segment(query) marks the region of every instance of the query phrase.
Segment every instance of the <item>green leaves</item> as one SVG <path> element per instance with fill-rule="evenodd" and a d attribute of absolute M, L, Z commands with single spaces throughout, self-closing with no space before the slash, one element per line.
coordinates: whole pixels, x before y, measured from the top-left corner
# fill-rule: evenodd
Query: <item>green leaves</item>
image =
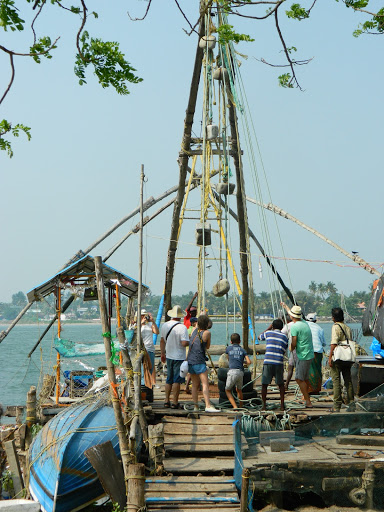
<path fill-rule="evenodd" d="M 369 3 L 369 0 L 345 0 L 345 3 L 346 7 L 350 7 L 358 9 L 362 9 L 366 7 Z"/>
<path fill-rule="evenodd" d="M 31 47 L 30 48 L 30 52 L 34 61 L 39 64 L 41 61 L 40 57 L 42 56 L 38 54 L 41 54 L 48 59 L 52 59 L 52 55 L 49 54 L 48 50 L 51 49 L 56 49 L 56 45 L 51 47 L 52 43 L 50 38 L 48 37 L 41 37 L 43 38 L 39 38 L 38 42 L 36 43 Z"/>
<path fill-rule="evenodd" d="M 25 21 L 19 17 L 18 9 L 14 7 L 15 2 L 12 0 L 0 0 L 0 25 L 6 32 L 8 27 L 13 31 L 21 31 L 24 29 L 24 25 Z"/>
<path fill-rule="evenodd" d="M 223 45 L 232 42 L 238 43 L 241 41 L 246 41 L 251 42 L 255 40 L 248 35 L 244 34 L 240 34 L 234 31 L 232 25 L 226 24 L 222 24 L 224 25 L 219 26 L 217 30 L 218 34 L 218 42 Z"/>
<path fill-rule="evenodd" d="M 81 47 L 81 53 L 77 54 L 75 65 L 75 73 L 79 80 L 79 84 L 82 85 L 86 83 L 85 74 L 85 70 L 91 63 L 94 67 L 94 72 L 103 88 L 111 86 L 120 94 L 125 95 L 130 93 L 125 82 L 136 83 L 142 82 L 142 78 L 137 77 L 132 71 L 136 71 L 126 60 L 124 54 L 120 52 L 118 42 L 105 42 L 100 39 L 89 38 L 89 33 L 85 30 L 80 39 Z"/>
<path fill-rule="evenodd" d="M 31 139 L 30 128 L 25 126 L 22 124 L 18 124 L 13 127 L 7 120 L 3 119 L 0 123 L 0 150 L 5 151 L 11 159 L 13 156 L 13 152 L 11 144 L 9 141 L 4 139 L 3 136 L 8 133 L 12 134 L 15 137 L 19 137 L 20 132 L 24 132 L 29 141 Z"/>
<path fill-rule="evenodd" d="M 362 33 L 369 34 L 384 33 L 384 8 L 381 8 L 376 14 L 372 16 L 372 19 L 360 24 L 358 29 L 353 32 L 354 37 L 359 37 Z M 353 7 L 355 6 L 350 6 Z"/>
<path fill-rule="evenodd" d="M 292 79 L 292 77 L 290 73 L 286 73 L 281 75 L 278 77 L 279 86 L 285 88 L 293 88 Z"/>
<path fill-rule="evenodd" d="M 286 14 L 289 18 L 294 19 L 301 21 L 301 20 L 309 18 L 309 14 L 305 8 L 301 7 L 301 5 L 299 4 L 292 4 L 291 9 L 292 10 L 286 11 Z"/>

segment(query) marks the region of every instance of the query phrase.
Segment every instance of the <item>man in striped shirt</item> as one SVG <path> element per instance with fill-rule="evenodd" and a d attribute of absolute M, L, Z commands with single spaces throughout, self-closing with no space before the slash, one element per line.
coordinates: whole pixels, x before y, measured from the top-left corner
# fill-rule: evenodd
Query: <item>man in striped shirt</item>
<path fill-rule="evenodd" d="M 288 346 L 288 339 L 286 335 L 281 332 L 283 325 L 283 321 L 279 318 L 272 321 L 272 330 L 266 330 L 259 336 L 259 340 L 265 340 L 266 344 L 266 350 L 264 360 L 262 378 L 262 394 L 263 410 L 266 410 L 266 401 L 268 385 L 271 383 L 273 376 L 276 384 L 279 388 L 280 394 L 281 410 L 285 409 L 284 400 L 285 393 L 284 386 L 283 370 L 284 356 Z"/>

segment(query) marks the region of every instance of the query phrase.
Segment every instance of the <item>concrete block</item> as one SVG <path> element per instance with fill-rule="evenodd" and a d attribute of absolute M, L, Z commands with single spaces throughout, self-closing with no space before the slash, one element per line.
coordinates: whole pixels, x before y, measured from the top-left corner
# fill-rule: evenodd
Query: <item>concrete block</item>
<path fill-rule="evenodd" d="M 290 448 L 290 439 L 288 438 L 282 438 L 278 439 L 272 439 L 270 440 L 270 444 L 271 452 L 275 452 L 288 451 Z"/>
<path fill-rule="evenodd" d="M 294 443 L 295 438 L 295 434 L 293 430 L 285 430 L 283 431 L 261 431 L 259 434 L 259 441 L 261 446 L 269 446 L 270 444 L 270 440 L 273 439 L 289 438 L 290 440 L 290 444 L 293 445 Z"/>
<path fill-rule="evenodd" d="M 40 504 L 34 501 L 22 499 L 13 499 L 11 500 L 6 500 L 0 501 L 0 508 L 1 512 L 40 512 Z"/>

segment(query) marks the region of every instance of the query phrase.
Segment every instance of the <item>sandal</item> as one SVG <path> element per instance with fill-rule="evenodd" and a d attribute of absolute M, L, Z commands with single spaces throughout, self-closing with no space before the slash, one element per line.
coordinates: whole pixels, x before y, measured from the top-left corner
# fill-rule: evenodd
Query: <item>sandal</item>
<path fill-rule="evenodd" d="M 164 404 L 164 408 L 170 408 L 171 406 L 170 402 L 165 402 Z"/>
<path fill-rule="evenodd" d="M 176 404 L 172 403 L 170 407 L 172 408 L 170 409 L 182 409 L 183 407 L 178 403 Z"/>

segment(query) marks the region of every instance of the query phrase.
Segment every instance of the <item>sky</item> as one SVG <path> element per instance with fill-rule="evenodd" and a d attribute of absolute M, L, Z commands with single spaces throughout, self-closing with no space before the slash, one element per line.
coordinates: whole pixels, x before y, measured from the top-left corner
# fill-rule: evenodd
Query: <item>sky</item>
<path fill-rule="evenodd" d="M 102 89 L 90 71 L 87 85 L 80 87 L 73 71 L 76 50 L 74 44 L 78 18 L 50 6 L 39 26 L 42 34 L 62 38 L 52 60 L 44 59 L 40 65 L 21 57 L 17 58 L 15 83 L 1 107 L 0 118 L 32 127 L 32 140 L 28 143 L 23 135 L 13 141 L 14 158 L 0 152 L 1 199 L 0 204 L 0 238 L 1 242 L 0 301 L 10 302 L 13 292 L 26 292 L 54 274 L 80 249 L 84 249 L 139 204 L 140 170 L 143 163 L 146 177 L 144 197 L 156 196 L 178 183 L 178 158 L 197 42 L 195 35 L 186 35 L 187 24 L 172 0 L 154 0 L 146 20 L 133 22 L 127 16 L 142 16 L 148 3 L 141 0 L 115 1 L 112 8 L 97 0 L 91 3 L 100 18 L 89 21 L 89 32 L 98 37 L 120 41 L 121 48 L 144 82 L 129 86 L 131 94 L 122 97 L 110 89 Z M 382 169 L 382 84 L 384 80 L 382 62 L 382 38 L 377 36 L 354 38 L 351 33 L 363 19 L 342 4 L 328 0 L 314 7 L 311 20 L 297 22 L 280 17 L 287 44 L 298 48 L 297 58 L 313 58 L 310 64 L 296 70 L 303 91 L 278 88 L 277 77 L 281 70 L 260 63 L 261 58 L 274 63 L 284 62 L 273 21 L 229 20 L 242 32 L 252 35 L 254 43 L 240 43 L 236 49 L 247 57 L 240 67 L 265 172 L 263 200 L 274 203 L 349 251 L 358 251 L 360 256 L 378 267 L 383 262 L 384 242 L 380 236 Z M 290 221 L 265 213 L 275 264 L 292 290 L 307 289 L 310 282 L 334 282 L 340 291 L 368 290 L 374 278 L 334 249 Z M 144 229 L 144 281 L 155 295 L 162 293 L 171 219 L 170 209 Z M 133 277 L 138 277 L 138 235 L 131 237 L 107 263 Z M 195 261 L 179 260 L 173 293 L 180 294 L 196 289 Z M 251 246 L 256 294 L 270 289 L 266 268 L 255 246 Z M 179 256 L 196 257 L 194 222 L 184 223 Z M 135 216 L 91 253 L 102 256 L 140 220 Z M 22 52 L 29 46 L 29 33 L 2 33 L 2 44 Z M 248 202 L 250 228 L 259 236 L 261 225 L 259 210 Z M 0 89 L 6 89 L 10 73 L 7 56 L 0 55 Z M 191 19 L 196 20 L 198 1 L 182 0 L 180 4 Z M 215 261 L 207 272 L 207 288 L 219 278 L 218 265 Z M 257 198 L 255 188 L 245 166 L 247 196 Z M 233 249 L 236 254 L 236 226 L 231 223 Z M 201 108 L 198 108 L 194 132 L 199 134 Z M 198 205 L 198 194 L 191 197 L 191 207 Z M 257 269 L 261 261 L 262 277 Z"/>

